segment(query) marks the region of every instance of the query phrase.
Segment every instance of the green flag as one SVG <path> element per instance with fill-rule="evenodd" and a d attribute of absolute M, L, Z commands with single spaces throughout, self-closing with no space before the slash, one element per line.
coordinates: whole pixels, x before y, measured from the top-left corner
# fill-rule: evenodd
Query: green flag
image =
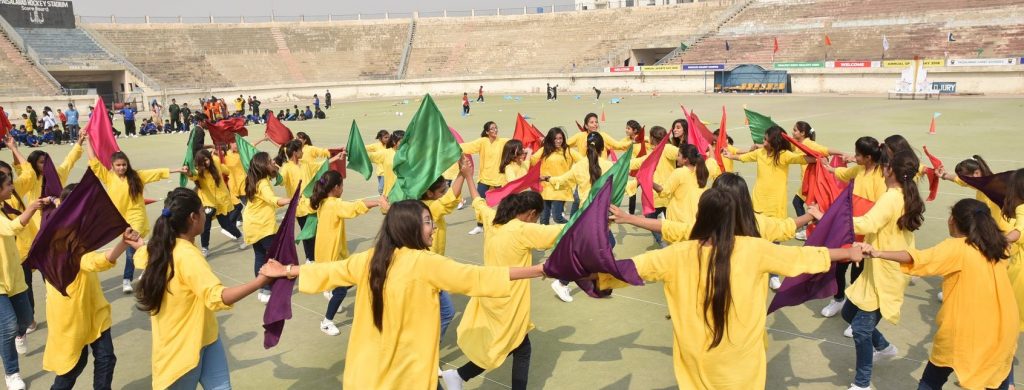
<path fill-rule="evenodd" d="M 372 173 L 372 166 L 359 130 L 355 120 L 353 120 L 350 131 L 349 137 L 346 148 L 347 156 L 347 168 L 358 172 L 363 175 L 365 180 L 370 180 Z"/>
<path fill-rule="evenodd" d="M 458 143 L 450 131 L 446 121 L 429 94 L 423 98 L 423 102 L 407 127 L 406 134 L 393 160 L 393 170 L 398 178 L 388 197 L 390 203 L 408 199 L 417 199 L 450 167 L 460 159 L 462 151 Z"/>
<path fill-rule="evenodd" d="M 778 126 L 770 117 L 747 109 L 743 109 L 748 120 L 750 132 L 754 143 L 761 144 L 764 142 L 764 134 L 767 129 L 772 126 Z"/>
<path fill-rule="evenodd" d="M 591 201 L 604 186 L 608 180 L 612 180 L 612 185 L 611 204 L 616 205 L 620 204 L 624 196 L 627 183 L 629 178 L 630 164 L 635 144 L 632 144 L 615 163 L 609 170 L 602 175 L 592 184 L 590 192 L 577 212 L 572 215 L 560 233 L 558 239 L 573 225 L 583 210 L 587 208 Z"/>
<path fill-rule="evenodd" d="M 299 233 L 295 240 L 296 245 L 301 241 L 303 241 L 315 237 L 317 229 L 318 221 L 317 214 L 313 213 L 308 215 L 305 223 L 302 229 Z"/>
<path fill-rule="evenodd" d="M 324 174 L 330 170 L 330 159 L 324 161 L 307 184 L 303 190 L 302 195 L 304 197 L 309 198 L 312 196 L 315 185 L 320 179 L 322 176 Z"/>
<path fill-rule="evenodd" d="M 261 152 L 257 148 L 242 137 L 236 133 L 235 136 L 236 145 L 240 156 L 241 163 L 245 171 L 248 172 L 249 170 L 250 163 L 255 154 Z M 279 186 L 283 179 L 279 173 L 274 184 Z"/>
<path fill-rule="evenodd" d="M 188 180 L 188 175 L 196 172 L 194 161 L 194 154 L 193 152 L 194 140 L 193 134 L 195 130 L 193 127 L 189 134 L 189 141 L 187 144 L 187 148 L 184 159 L 183 164 L 185 166 L 188 168 L 188 173 L 180 173 L 179 187 L 186 187 Z"/>

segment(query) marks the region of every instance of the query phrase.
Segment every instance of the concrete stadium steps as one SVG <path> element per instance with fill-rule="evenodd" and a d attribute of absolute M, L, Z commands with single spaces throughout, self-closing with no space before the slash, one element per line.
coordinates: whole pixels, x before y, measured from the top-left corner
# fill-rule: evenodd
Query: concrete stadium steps
<path fill-rule="evenodd" d="M 39 96 L 54 95 L 60 92 L 58 88 L 50 83 L 47 78 L 9 39 L 6 34 L 0 31 L 0 89 L 7 96 Z M 12 123 L 18 124 L 15 118 L 11 118 Z"/>
<path fill-rule="evenodd" d="M 35 50 L 44 66 L 107 65 L 116 65 L 107 52 L 95 42 L 83 31 L 77 28 L 69 29 L 43 28 L 14 28 L 25 41 L 28 46 Z"/>
<path fill-rule="evenodd" d="M 882 55 L 882 35 L 886 36 L 891 46 L 885 58 L 912 58 L 916 55 L 929 58 L 958 57 L 975 57 L 979 49 L 984 49 L 982 56 L 1014 56 L 1024 53 L 1024 3 L 1004 0 L 980 0 L 967 3 L 955 0 L 924 2 L 908 0 L 884 1 L 819 0 L 797 1 L 761 0 L 751 5 L 719 30 L 718 34 L 703 40 L 679 56 L 678 62 L 744 62 L 767 63 L 772 60 L 772 37 L 779 37 L 780 51 L 774 55 L 775 61 L 819 61 L 827 58 L 824 37 L 827 33 L 833 44 L 828 49 L 827 59 L 879 59 Z M 952 31 L 957 42 L 947 42 L 946 35 Z M 729 42 L 731 50 L 725 51 L 725 41 Z"/>

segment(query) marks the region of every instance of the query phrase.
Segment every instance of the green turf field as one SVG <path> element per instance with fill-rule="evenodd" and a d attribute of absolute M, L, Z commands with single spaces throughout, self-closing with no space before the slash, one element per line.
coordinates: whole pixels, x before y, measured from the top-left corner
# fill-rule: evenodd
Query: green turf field
<path fill-rule="evenodd" d="M 742 106 L 770 115 L 787 130 L 798 120 L 808 121 L 816 129 L 819 144 L 852 152 L 854 139 L 867 134 L 880 139 L 895 133 L 904 134 L 917 150 L 924 144 L 950 167 L 971 154 L 982 154 L 997 172 L 1021 166 L 1019 130 L 1011 115 L 1021 112 L 1024 100 L 1008 98 L 945 98 L 940 101 L 890 101 L 877 97 L 809 96 L 623 96 L 621 104 L 596 103 L 590 93 L 579 99 L 565 93 L 558 102 L 546 102 L 542 96 L 525 96 L 519 101 L 492 94 L 484 104 L 473 104 L 470 117 L 461 117 L 460 95 L 436 98 L 450 126 L 457 128 L 468 141 L 477 137 L 485 121 L 496 120 L 502 137 L 511 137 L 517 111 L 527 116 L 543 132 L 554 126 L 563 126 L 570 135 L 586 113 L 606 111 L 607 121 L 601 123 L 602 130 L 621 138 L 626 120 L 634 119 L 647 126 L 666 126 L 681 116 L 680 103 L 696 110 L 703 120 L 718 125 L 722 105 L 727 106 L 729 131 L 741 149 L 751 142 L 743 121 Z M 671 326 L 659 284 L 618 290 L 611 299 L 594 300 L 575 290 L 575 302 L 563 303 L 554 296 L 547 281 L 533 281 L 533 320 L 537 327 L 530 335 L 533 351 L 529 388 L 572 389 L 652 389 L 675 388 L 671 355 Z M 262 305 L 252 295 L 218 316 L 235 389 L 268 388 L 319 389 L 340 388 L 351 316 L 352 290 L 336 320 L 343 333 L 336 337 L 326 336 L 317 329 L 328 302 L 320 295 L 295 295 L 292 320 L 287 323 L 281 343 L 270 351 L 262 348 Z M 848 387 L 853 378 L 854 356 L 853 342 L 841 334 L 846 325 L 839 317 L 824 319 L 817 313 L 827 300 L 784 309 L 768 317 L 768 388 L 832 389 Z M 878 327 L 899 350 L 901 358 L 874 366 L 873 387 L 879 389 L 914 388 L 930 352 L 940 279 L 920 279 L 907 289 L 900 325 L 884 322 Z M 135 310 L 133 298 L 121 293 L 121 263 L 100 276 L 113 310 L 113 336 L 118 361 L 114 379 L 114 388 L 143 389 L 150 387 L 150 353 L 152 346 L 147 314 Z M 368 144 L 378 129 L 404 129 L 419 105 L 418 99 L 347 102 L 335 101 L 325 121 L 285 122 L 294 131 L 306 131 L 318 146 L 344 146 L 352 119 L 356 119 Z M 136 169 L 177 166 L 181 163 L 187 137 L 177 134 L 118 140 Z M 251 249 L 240 251 L 214 228 L 209 261 L 226 286 L 252 279 L 253 257 Z M 46 331 L 43 286 L 37 272 L 34 282 L 40 331 L 28 336 L 29 354 L 21 357 L 21 373 L 31 388 L 50 386 L 54 375 L 40 370 Z M 945 238 L 948 209 L 957 199 L 974 196 L 974 192 L 944 181 L 936 201 L 928 203 L 927 222 L 917 236 L 918 247 L 927 247 Z M 481 264 L 482 236 L 465 235 L 474 225 L 472 211 L 467 208 L 448 216 L 448 255 L 462 262 Z M 382 216 L 375 210 L 346 224 L 351 251 L 356 252 L 370 248 Z M 615 253 L 624 259 L 651 249 L 653 242 L 648 232 L 613 226 L 618 243 Z M 456 344 L 457 316 L 441 344 L 442 367 L 455 369 L 466 361 Z M 468 388 L 500 389 L 510 387 L 510 360 L 504 366 L 470 382 Z M 366 182 L 351 174 L 342 197 L 352 199 L 376 195 L 376 181 Z M 179 182 L 177 178 L 146 186 L 146 197 L 160 199 Z M 91 363 L 79 379 L 77 388 L 89 388 L 92 377 Z M 939 111 L 938 135 L 928 135 L 929 120 Z M 59 162 L 69 147 L 44 147 Z M 753 166 L 736 163 L 740 173 L 752 181 Z M 252 126 L 250 141 L 262 138 L 263 126 Z M 791 193 L 800 183 L 795 167 L 790 174 Z M 278 110 L 296 103 L 267 103 L 263 107 Z M 87 164 L 80 160 L 71 177 L 80 177 Z M 162 207 L 160 202 L 148 207 L 151 221 Z M 465 306 L 466 298 L 454 295 L 457 310 Z M 265 142 L 260 148 L 269 151 L 273 147 Z"/>

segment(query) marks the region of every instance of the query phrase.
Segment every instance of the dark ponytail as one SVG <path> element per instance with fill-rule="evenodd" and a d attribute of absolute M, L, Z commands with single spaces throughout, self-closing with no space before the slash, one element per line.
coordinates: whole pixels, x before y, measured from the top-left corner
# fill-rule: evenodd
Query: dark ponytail
<path fill-rule="evenodd" d="M 310 138 L 307 133 L 303 132 L 297 132 L 295 135 L 296 139 L 300 141 L 302 145 L 306 146 L 306 145 L 310 146 L 314 146 Z"/>
<path fill-rule="evenodd" d="M 318 210 L 324 200 L 329 197 L 332 190 L 343 183 L 343 179 L 339 173 L 330 169 L 322 175 L 319 180 L 315 183 L 312 195 L 310 198 L 310 207 L 314 210 Z"/>
<path fill-rule="evenodd" d="M 137 198 L 143 196 L 144 186 L 140 177 L 136 171 L 133 168 L 127 155 L 121 151 L 117 151 L 112 154 L 111 161 L 124 160 L 127 166 L 125 173 L 125 177 L 129 188 L 129 194 L 131 198 Z"/>
<path fill-rule="evenodd" d="M 14 172 L 12 167 L 6 162 L 0 160 L 0 171 L 8 178 L 0 181 L 2 183 L 9 179 L 13 183 L 14 176 Z M 14 202 L 18 211 L 23 211 L 27 209 L 20 195 L 15 188 L 12 193 L 12 199 L 14 199 Z"/>
<path fill-rule="evenodd" d="M 767 150 L 769 157 L 772 158 L 775 165 L 779 165 L 779 161 L 783 151 L 792 151 L 792 144 L 781 136 L 786 132 L 780 127 L 776 125 L 768 128 L 765 133 L 764 140 L 765 144 L 771 147 Z"/>
<path fill-rule="evenodd" d="M 1008 219 L 1016 218 L 1016 210 L 1020 205 L 1024 204 L 1024 169 L 1018 169 L 1012 173 L 1008 184 L 1007 185 L 1007 192 L 1001 209 L 1003 214 Z"/>
<path fill-rule="evenodd" d="M 137 309 L 148 312 L 152 315 L 157 315 L 161 310 L 164 293 L 167 292 L 167 284 L 175 275 L 173 259 L 173 250 L 178 236 L 187 232 L 190 227 L 190 216 L 202 213 L 202 203 L 196 192 L 188 189 L 179 187 L 168 193 L 161 216 L 156 219 L 153 230 L 153 235 L 146 248 L 149 256 L 146 270 L 137 285 L 136 291 Z"/>
<path fill-rule="evenodd" d="M 493 225 L 503 225 L 514 219 L 520 214 L 531 211 L 542 212 L 544 206 L 543 199 L 539 193 L 532 191 L 527 191 L 509 195 L 500 202 L 494 216 Z"/>
<path fill-rule="evenodd" d="M 794 126 L 794 129 L 799 131 L 803 134 L 805 138 L 815 141 L 816 139 L 816 135 L 813 129 L 807 122 L 803 121 L 797 121 Z"/>
<path fill-rule="evenodd" d="M 748 187 L 744 179 L 738 174 L 726 172 L 716 178 L 712 187 L 731 194 L 734 198 L 736 209 L 736 225 L 735 234 L 738 235 L 752 237 L 761 237 L 757 223 Z"/>
<path fill-rule="evenodd" d="M 955 168 L 955 174 L 962 176 L 972 176 L 976 171 L 981 173 L 981 176 L 989 176 L 993 174 L 988 165 L 982 157 L 978 155 L 974 155 L 971 159 L 966 159 L 957 164 Z"/>
<path fill-rule="evenodd" d="M 250 162 L 245 181 L 245 190 L 247 198 L 253 200 L 258 190 L 258 185 L 260 180 L 268 178 L 272 175 L 274 169 L 268 153 L 266 152 L 259 152 L 255 154 Z"/>
<path fill-rule="evenodd" d="M 481 133 L 481 137 L 487 137 L 487 133 L 489 128 L 491 125 L 495 125 L 495 121 L 488 121 L 484 123 L 483 128 Z"/>
<path fill-rule="evenodd" d="M 395 130 L 390 136 L 386 147 L 392 149 L 397 149 L 400 142 L 404 137 L 406 131 L 400 130 Z"/>
<path fill-rule="evenodd" d="M 604 140 L 602 134 L 594 132 L 587 135 L 587 154 L 589 169 L 590 183 L 594 184 L 603 173 L 599 163 L 600 157 L 604 149 Z"/>
<path fill-rule="evenodd" d="M 688 164 L 694 167 L 699 188 L 705 188 L 710 174 L 704 159 L 698 151 L 697 147 L 691 144 L 684 144 L 679 149 L 679 154 L 686 160 Z"/>
<path fill-rule="evenodd" d="M 880 163 L 882 156 L 881 144 L 875 138 L 868 136 L 858 138 L 855 142 L 855 153 L 857 154 L 871 159 L 874 164 Z"/>
<path fill-rule="evenodd" d="M 705 279 L 703 308 L 705 326 L 711 330 L 712 338 L 707 350 L 715 349 L 724 338 L 728 325 L 729 314 L 732 303 L 730 278 L 731 270 L 731 258 L 735 244 L 735 209 L 734 198 L 724 190 L 713 188 L 707 191 L 701 196 L 695 222 L 689 239 L 696 241 L 698 258 L 703 257 L 703 245 L 710 243 L 711 247 Z"/>
<path fill-rule="evenodd" d="M 975 199 L 962 199 L 953 206 L 951 214 L 958 231 L 966 236 L 966 243 L 978 250 L 990 261 L 994 262 L 1009 258 L 1009 244 L 1007 239 L 1001 231 L 993 218 L 987 205 Z"/>
<path fill-rule="evenodd" d="M 379 331 L 383 331 L 384 299 L 384 289 L 389 269 L 396 249 L 405 248 L 424 250 L 429 248 L 430 244 L 422 240 L 422 213 L 425 209 L 429 214 L 429 210 L 420 200 L 404 200 L 392 204 L 388 212 L 385 216 L 374 247 L 374 251 L 370 261 L 370 270 L 369 281 L 371 293 L 371 300 L 374 325 Z"/>
<path fill-rule="evenodd" d="M 275 163 L 280 166 L 283 166 L 285 162 L 289 161 L 295 153 L 301 152 L 303 145 L 301 140 L 294 139 L 282 145 L 279 149 L 279 153 L 275 159 Z"/>
<path fill-rule="evenodd" d="M 911 231 L 915 231 L 919 229 L 923 223 L 924 217 L 925 205 L 920 195 L 915 179 L 918 172 L 920 164 L 919 160 L 913 152 L 908 150 L 895 152 L 888 164 L 891 172 L 899 183 L 902 189 L 904 202 L 904 211 L 902 216 L 898 219 L 897 224 L 901 230 Z"/>
<path fill-rule="evenodd" d="M 206 173 L 210 174 L 213 178 L 216 187 L 220 187 L 222 178 L 214 162 L 212 153 L 207 149 L 201 149 L 195 153 L 195 156 L 194 160 L 197 173 L 197 178 L 201 178 L 205 172 Z M 200 180 L 195 181 L 197 188 L 201 187 Z"/>
<path fill-rule="evenodd" d="M 520 151 L 523 150 L 523 144 L 521 141 L 513 139 L 514 140 L 508 140 L 503 147 L 501 157 L 499 168 L 500 173 L 504 174 L 506 166 L 512 163 L 517 157 Z"/>

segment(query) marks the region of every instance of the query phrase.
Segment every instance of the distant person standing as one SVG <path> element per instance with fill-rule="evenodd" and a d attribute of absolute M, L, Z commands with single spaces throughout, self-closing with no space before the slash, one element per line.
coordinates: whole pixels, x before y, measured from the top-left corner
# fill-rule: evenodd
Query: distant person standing
<path fill-rule="evenodd" d="M 546 85 L 546 89 L 547 101 L 551 101 L 553 98 L 552 93 L 552 89 L 549 82 Z"/>
<path fill-rule="evenodd" d="M 243 96 L 244 95 L 239 95 L 234 101 L 235 109 L 235 113 L 244 115 L 244 108 L 245 100 Z"/>
<path fill-rule="evenodd" d="M 136 110 L 126 103 L 122 109 L 118 111 L 123 117 L 125 132 L 126 137 L 139 137 L 136 133 L 136 129 L 135 116 Z"/>
<path fill-rule="evenodd" d="M 330 109 L 332 104 L 332 100 L 330 91 L 328 89 L 325 94 L 325 109 Z"/>
<path fill-rule="evenodd" d="M 152 98 L 150 102 L 150 106 L 152 114 L 153 114 L 154 118 L 159 119 L 161 118 L 162 114 L 162 105 L 160 105 L 157 99 L 158 98 Z"/>
<path fill-rule="evenodd" d="M 68 108 L 65 112 L 66 118 L 66 123 L 65 127 L 72 140 L 77 140 L 79 137 L 79 113 L 75 107 L 73 103 L 68 103 Z"/>
<path fill-rule="evenodd" d="M 182 104 L 181 111 L 181 115 L 183 119 L 183 126 L 179 130 L 183 132 L 188 130 L 188 128 L 192 123 L 192 115 L 193 115 L 192 111 L 189 107 L 187 102 Z"/>
<path fill-rule="evenodd" d="M 169 112 L 171 128 L 175 131 L 179 131 L 183 129 L 181 118 L 181 110 L 180 106 L 176 103 L 176 99 L 171 99 L 171 104 L 168 108 Z"/>
<path fill-rule="evenodd" d="M 262 111 L 260 111 L 260 107 L 261 103 L 256 96 L 253 96 L 252 99 L 253 113 L 257 115 Z"/>
<path fill-rule="evenodd" d="M 313 99 L 313 105 L 315 110 L 320 110 L 320 100 L 317 94 L 314 94 Z M 308 108 L 307 111 L 309 111 Z"/>
<path fill-rule="evenodd" d="M 468 98 L 468 93 L 464 93 L 462 100 L 463 111 L 462 115 L 465 116 L 469 116 L 470 114 L 470 104 Z"/>
<path fill-rule="evenodd" d="M 601 92 L 601 90 L 596 88 L 597 87 L 593 87 L 593 89 L 596 95 L 596 100 L 600 100 Z"/>
<path fill-rule="evenodd" d="M 558 86 L 556 83 L 556 85 L 552 87 L 552 100 L 557 101 L 557 92 Z"/>
<path fill-rule="evenodd" d="M 482 84 L 479 88 L 478 93 L 478 97 L 476 100 L 476 102 L 484 102 L 483 88 Z"/>

